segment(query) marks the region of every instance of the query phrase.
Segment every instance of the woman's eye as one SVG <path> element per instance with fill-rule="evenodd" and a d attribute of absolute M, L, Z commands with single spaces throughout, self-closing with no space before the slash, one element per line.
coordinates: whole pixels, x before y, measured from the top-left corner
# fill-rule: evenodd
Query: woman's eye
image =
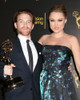
<path fill-rule="evenodd" d="M 54 20 L 49 20 L 52 22 L 54 22 Z"/>

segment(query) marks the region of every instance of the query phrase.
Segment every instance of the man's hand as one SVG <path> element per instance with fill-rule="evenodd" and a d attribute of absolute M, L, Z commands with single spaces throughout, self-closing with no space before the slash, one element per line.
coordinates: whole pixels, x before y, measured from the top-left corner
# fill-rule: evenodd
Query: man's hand
<path fill-rule="evenodd" d="M 12 75 L 13 73 L 13 68 L 11 67 L 17 67 L 13 64 L 9 65 L 5 65 L 4 68 L 4 75 Z"/>
<path fill-rule="evenodd" d="M 71 73 L 72 71 L 72 63 L 70 63 L 69 67 L 68 65 L 68 69 Z"/>

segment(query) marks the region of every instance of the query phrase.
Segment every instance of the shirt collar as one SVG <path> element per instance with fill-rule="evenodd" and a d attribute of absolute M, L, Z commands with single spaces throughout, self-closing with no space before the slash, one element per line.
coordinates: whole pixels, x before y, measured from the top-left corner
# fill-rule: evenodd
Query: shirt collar
<path fill-rule="evenodd" d="M 22 41 L 24 42 L 28 39 L 29 40 L 31 40 L 31 36 L 30 38 L 26 38 L 26 37 L 20 34 L 18 34 L 18 38 Z"/>

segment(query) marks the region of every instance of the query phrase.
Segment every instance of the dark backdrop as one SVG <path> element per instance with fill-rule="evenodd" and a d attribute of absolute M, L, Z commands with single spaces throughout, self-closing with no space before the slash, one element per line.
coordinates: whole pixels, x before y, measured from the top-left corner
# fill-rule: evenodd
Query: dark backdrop
<path fill-rule="evenodd" d="M 77 36 L 80 42 L 80 0 L 75 0 L 77 1 L 73 0 L 0 0 L 0 44 L 6 39 L 11 37 L 15 37 L 16 35 L 14 31 L 13 30 L 13 25 L 12 20 L 14 12 L 15 12 L 19 9 L 25 9 L 25 8 L 29 9 L 33 11 L 36 17 L 35 16 L 36 21 L 35 23 L 35 27 L 32 33 L 32 38 L 36 40 L 37 41 L 43 34 L 50 33 L 48 26 L 48 22 L 47 21 L 48 17 L 46 16 L 48 16 L 48 12 L 52 5 L 57 3 L 64 4 L 66 6 L 68 13 L 68 21 L 65 28 L 65 32 L 69 34 L 72 34 Z M 80 88 L 79 84 L 80 85 L 77 74 L 76 73 L 74 69 L 74 65 L 73 67 L 73 71 L 74 83 L 77 91 L 78 97 L 80 94 Z M 1 93 L 2 86 L 0 86 L 0 100 L 2 100 L 2 91 Z"/>

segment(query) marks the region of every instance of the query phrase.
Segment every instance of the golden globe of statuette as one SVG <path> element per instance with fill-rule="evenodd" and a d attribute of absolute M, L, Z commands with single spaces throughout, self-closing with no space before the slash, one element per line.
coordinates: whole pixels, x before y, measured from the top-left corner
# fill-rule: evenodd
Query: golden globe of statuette
<path fill-rule="evenodd" d="M 0 59 L 2 62 L 6 62 L 9 66 L 11 64 L 10 53 L 13 49 L 13 45 L 9 39 L 5 41 L 1 44 L 1 48 L 3 51 L 3 55 L 0 55 Z M 21 77 L 17 77 L 13 78 L 11 74 L 10 77 L 10 78 L 4 81 L 4 91 L 9 91 L 17 88 L 18 87 L 22 86 L 23 84 L 24 86 L 24 83 Z"/>

